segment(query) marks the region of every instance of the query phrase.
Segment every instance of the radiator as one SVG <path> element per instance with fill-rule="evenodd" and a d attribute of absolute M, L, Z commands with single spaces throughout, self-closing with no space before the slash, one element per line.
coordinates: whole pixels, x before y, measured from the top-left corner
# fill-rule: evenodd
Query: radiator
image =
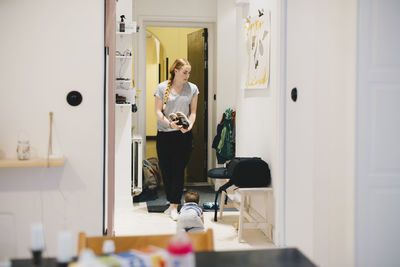
<path fill-rule="evenodd" d="M 139 195 L 142 191 L 143 187 L 142 184 L 143 178 L 142 180 L 142 176 L 143 148 L 143 140 L 141 136 L 133 136 L 132 139 L 132 171 L 131 170 L 132 178 L 132 196 L 134 196 Z"/>

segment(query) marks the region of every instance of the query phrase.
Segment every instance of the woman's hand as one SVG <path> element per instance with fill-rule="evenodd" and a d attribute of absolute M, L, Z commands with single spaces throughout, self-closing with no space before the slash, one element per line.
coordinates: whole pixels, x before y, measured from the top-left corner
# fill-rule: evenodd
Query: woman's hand
<path fill-rule="evenodd" d="M 184 128 L 180 125 L 178 125 L 176 124 L 180 121 L 176 120 L 175 121 L 171 121 L 169 124 L 169 125 L 172 129 L 181 130 Z"/>
<path fill-rule="evenodd" d="M 179 127 L 181 127 L 180 130 L 182 133 L 185 133 L 191 130 L 192 128 L 192 124 L 189 120 L 189 127 L 185 129 L 181 126 Z"/>

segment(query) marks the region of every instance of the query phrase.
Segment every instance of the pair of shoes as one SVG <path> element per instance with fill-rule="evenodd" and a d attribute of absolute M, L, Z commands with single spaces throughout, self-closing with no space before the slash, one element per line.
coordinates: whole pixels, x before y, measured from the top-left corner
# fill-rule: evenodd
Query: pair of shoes
<path fill-rule="evenodd" d="M 176 114 L 180 123 L 183 127 L 185 129 L 187 129 L 189 126 L 189 121 L 185 114 L 181 112 L 177 112 Z"/>
<path fill-rule="evenodd" d="M 173 208 L 171 204 L 164 212 L 164 214 L 170 215 L 172 210 L 173 210 Z"/>
<path fill-rule="evenodd" d="M 172 209 L 170 213 L 170 217 L 175 221 L 177 221 L 179 215 L 177 209 Z"/>
<path fill-rule="evenodd" d="M 203 204 L 203 208 L 206 209 L 214 209 L 215 207 L 215 203 L 213 202 L 204 202 Z M 217 201 L 217 209 L 219 208 L 219 204 Z"/>
<path fill-rule="evenodd" d="M 181 125 L 184 129 L 187 129 L 189 126 L 189 121 L 185 114 L 181 112 L 175 112 L 177 113 L 173 113 L 169 114 L 169 119 L 170 117 L 171 121 L 177 121 L 177 125 Z"/>

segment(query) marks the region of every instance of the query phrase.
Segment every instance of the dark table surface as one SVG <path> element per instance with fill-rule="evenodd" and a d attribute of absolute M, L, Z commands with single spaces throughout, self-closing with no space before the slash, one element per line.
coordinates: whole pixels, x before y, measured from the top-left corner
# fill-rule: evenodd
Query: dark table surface
<path fill-rule="evenodd" d="M 239 251 L 208 252 L 196 252 L 196 266 L 201 267 L 206 266 L 210 267 L 215 266 L 222 267 L 226 266 L 232 267 L 236 266 L 247 267 L 267 266 L 276 267 L 312 267 L 316 266 L 297 249 L 295 248 L 286 248 L 282 249 L 251 250 Z"/>
<path fill-rule="evenodd" d="M 196 267 L 222 267 L 226 266 L 233 267 L 262 267 L 314 267 L 316 266 L 297 249 L 295 248 L 280 248 L 278 249 L 250 250 L 240 251 L 228 251 L 206 252 L 196 252 Z M 23 267 L 32 266 L 32 261 L 29 259 L 22 259 L 20 260 L 12 260 L 12 267 Z M 49 258 L 51 259 L 43 259 L 41 267 L 52 267 L 57 266 L 55 259 Z"/>

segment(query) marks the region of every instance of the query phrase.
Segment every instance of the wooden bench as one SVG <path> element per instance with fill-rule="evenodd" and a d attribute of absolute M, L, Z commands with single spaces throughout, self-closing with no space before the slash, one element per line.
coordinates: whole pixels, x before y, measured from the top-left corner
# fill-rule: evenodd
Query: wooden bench
<path fill-rule="evenodd" d="M 224 208 L 233 207 L 239 210 L 238 236 L 239 242 L 243 242 L 243 229 L 259 229 L 263 231 L 266 236 L 272 240 L 273 226 L 272 215 L 268 213 L 269 209 L 266 207 L 267 203 L 272 204 L 273 202 L 273 189 L 270 187 L 246 188 L 239 188 L 232 186 L 227 189 L 228 194 L 222 191 L 220 205 L 220 209 L 219 218 L 222 219 L 223 215 Z M 265 214 L 259 214 L 255 209 L 250 206 L 250 197 L 253 196 L 259 196 L 259 195 L 263 196 L 264 205 L 262 206 L 265 210 Z M 224 201 L 227 196 L 231 202 L 224 203 L 227 201 Z"/>

